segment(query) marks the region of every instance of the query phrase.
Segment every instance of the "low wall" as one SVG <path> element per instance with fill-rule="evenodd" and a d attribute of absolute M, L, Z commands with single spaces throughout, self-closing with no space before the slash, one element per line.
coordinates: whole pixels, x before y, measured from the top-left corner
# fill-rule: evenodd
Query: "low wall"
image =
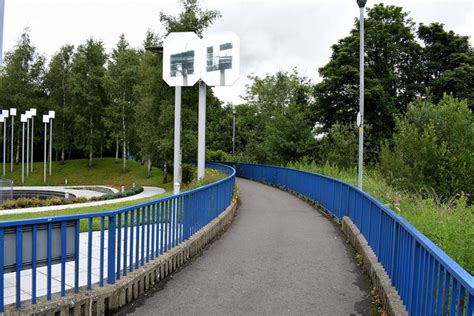
<path fill-rule="evenodd" d="M 109 311 L 116 310 L 122 307 L 141 296 L 157 283 L 165 278 L 203 250 L 210 242 L 230 225 L 235 215 L 237 208 L 237 202 L 233 202 L 227 209 L 187 240 L 140 268 L 128 274 L 112 285 L 106 285 L 99 287 L 96 283 L 90 291 L 82 287 L 77 295 L 74 290 L 70 290 L 65 297 L 61 297 L 59 293 L 53 295 L 52 300 L 47 301 L 45 297 L 39 298 L 37 304 L 33 305 L 29 302 L 25 302 L 20 309 L 16 309 L 15 303 L 5 307 L 4 315 L 52 315 L 56 316 L 75 315 L 102 315 Z"/>

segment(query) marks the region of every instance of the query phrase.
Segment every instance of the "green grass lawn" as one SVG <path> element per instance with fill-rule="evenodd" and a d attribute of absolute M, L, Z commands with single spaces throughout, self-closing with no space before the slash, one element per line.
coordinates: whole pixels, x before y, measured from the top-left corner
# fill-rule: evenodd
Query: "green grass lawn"
<path fill-rule="evenodd" d="M 91 213 L 104 212 L 113 210 L 120 208 L 138 204 L 144 202 L 153 200 L 159 198 L 165 197 L 172 194 L 172 189 L 168 189 L 166 193 L 132 201 L 121 202 L 99 206 L 81 207 L 60 210 L 31 213 L 24 213 L 8 215 L 0 215 L 0 221 L 15 220 L 37 218 L 44 218 L 65 215 L 73 215 Z M 183 187 L 182 192 L 190 190 L 200 186 L 218 181 L 226 177 L 226 174 L 212 169 L 206 169 L 205 177 L 201 182 L 193 181 L 188 185 Z M 100 221 L 97 217 L 93 222 L 93 230 L 100 230 Z M 88 227 L 88 220 L 81 220 L 81 231 L 87 231 Z M 109 161 L 113 163 L 113 159 Z"/>
<path fill-rule="evenodd" d="M 449 201 L 442 201 L 434 194 L 429 197 L 424 197 L 419 194 L 410 193 L 398 190 L 387 183 L 376 169 L 369 169 L 364 171 L 364 190 L 385 204 L 403 217 L 443 250 L 453 259 L 472 275 L 474 275 L 474 205 L 468 205 L 465 198 L 457 199 L 453 198 Z M 323 174 L 357 186 L 357 169 L 342 170 L 328 164 L 321 166 L 313 164 L 289 164 L 289 166 L 294 168 Z"/>
<path fill-rule="evenodd" d="M 94 160 L 94 167 L 88 168 L 88 160 L 84 159 L 72 160 L 67 160 L 63 165 L 58 162 L 53 162 L 52 167 L 52 177 L 49 176 L 49 164 L 47 167 L 47 182 L 43 183 L 43 163 L 38 162 L 34 163 L 34 170 L 27 178 L 25 172 L 25 181 L 23 185 L 29 186 L 52 185 L 65 185 L 66 178 L 69 185 L 104 185 L 119 188 L 123 185 L 126 187 L 131 187 L 133 183 L 142 186 L 157 186 L 162 187 L 168 190 L 172 189 L 172 184 L 171 177 L 166 185 L 162 183 L 163 177 L 163 173 L 161 169 L 157 168 L 153 168 L 151 177 L 147 178 L 147 173 L 146 164 L 142 165 L 135 161 L 127 161 L 127 172 L 122 174 L 122 162 L 116 163 L 114 158 L 98 158 Z M 21 185 L 21 165 L 14 165 L 14 174 L 6 173 L 6 178 L 14 180 L 14 185 Z"/>

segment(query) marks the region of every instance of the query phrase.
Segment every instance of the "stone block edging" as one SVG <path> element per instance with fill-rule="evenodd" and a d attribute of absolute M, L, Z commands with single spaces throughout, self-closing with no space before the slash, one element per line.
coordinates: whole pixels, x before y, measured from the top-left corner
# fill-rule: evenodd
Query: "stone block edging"
<path fill-rule="evenodd" d="M 215 238 L 228 227 L 233 220 L 237 209 L 237 201 L 235 201 L 221 214 L 186 241 L 136 270 L 127 273 L 126 277 L 122 277 L 112 285 L 105 284 L 100 288 L 98 284 L 94 284 L 92 290 L 87 290 L 85 286 L 80 288 L 79 293 L 75 294 L 74 289 L 68 290 L 65 297 L 61 297 L 59 293 L 52 294 L 52 299 L 48 302 L 44 296 L 37 299 L 37 304 L 33 305 L 30 301 L 22 302 L 22 307 L 17 310 L 14 303 L 6 306 L 3 315 L 42 315 L 61 316 L 72 315 L 76 316 L 89 315 L 103 315 L 108 311 L 120 309 L 146 292 L 153 286 L 183 265 L 193 257 L 198 254 Z"/>
<path fill-rule="evenodd" d="M 398 293 L 392 284 L 391 280 L 380 263 L 379 263 L 375 254 L 365 238 L 360 232 L 359 230 L 347 216 L 344 216 L 342 220 L 342 230 L 354 248 L 362 257 L 364 269 L 367 273 L 379 295 L 384 309 L 389 315 L 408 315 L 405 307 Z"/>

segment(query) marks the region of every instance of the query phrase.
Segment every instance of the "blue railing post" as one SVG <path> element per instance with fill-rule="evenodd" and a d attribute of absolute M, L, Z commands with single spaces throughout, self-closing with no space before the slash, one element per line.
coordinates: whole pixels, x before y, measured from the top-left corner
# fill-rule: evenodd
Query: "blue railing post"
<path fill-rule="evenodd" d="M 115 214 L 108 217 L 108 261 L 107 280 L 108 284 L 114 284 L 116 275 L 115 274 L 116 244 L 115 239 L 116 241 L 116 218 Z"/>

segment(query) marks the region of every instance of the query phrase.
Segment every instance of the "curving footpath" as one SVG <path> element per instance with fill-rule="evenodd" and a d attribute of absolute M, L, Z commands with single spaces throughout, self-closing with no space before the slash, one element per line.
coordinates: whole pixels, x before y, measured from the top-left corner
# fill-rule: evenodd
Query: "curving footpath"
<path fill-rule="evenodd" d="M 318 315 L 363 315 L 370 314 L 371 303 L 368 281 L 353 261 L 353 253 L 342 238 L 339 227 L 305 202 L 281 190 L 248 180 L 238 179 L 241 202 L 235 221 L 226 233 L 206 250 L 203 256 L 197 259 L 167 281 L 161 289 L 149 297 L 118 312 L 122 314 L 153 315 L 299 315 L 305 314 Z"/>

